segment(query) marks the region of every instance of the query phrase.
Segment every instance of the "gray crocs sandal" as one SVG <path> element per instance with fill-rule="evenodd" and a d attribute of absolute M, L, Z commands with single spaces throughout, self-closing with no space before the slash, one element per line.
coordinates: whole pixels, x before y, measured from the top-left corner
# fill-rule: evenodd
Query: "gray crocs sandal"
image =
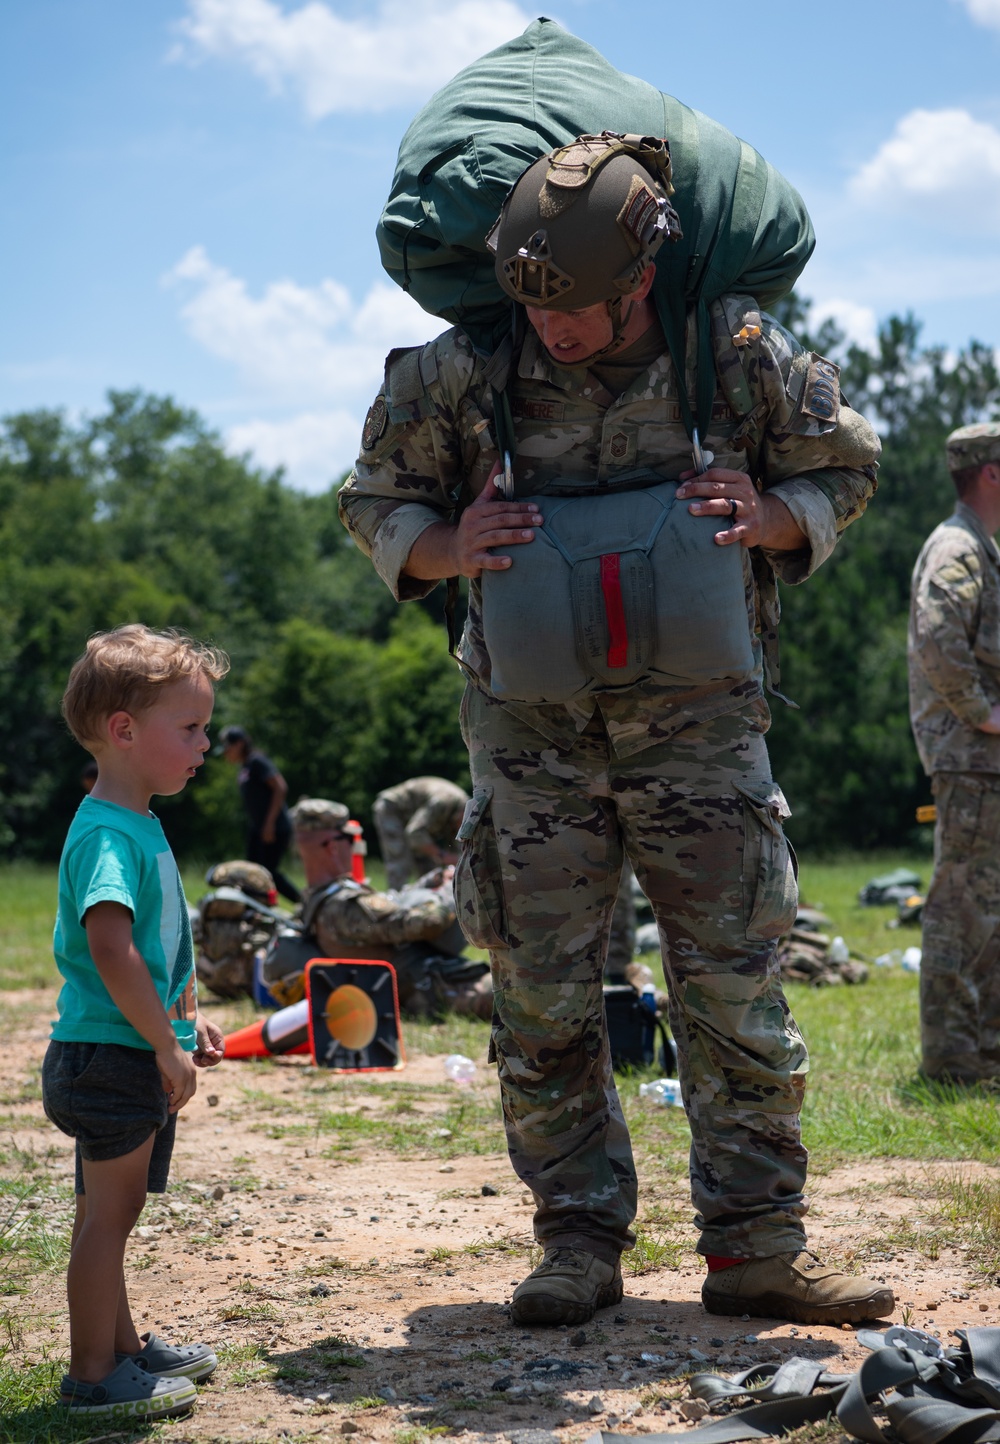
<path fill-rule="evenodd" d="M 120 1362 L 129 1360 L 140 1369 L 167 1379 L 184 1378 L 197 1382 L 209 1376 L 217 1367 L 217 1356 L 208 1345 L 199 1343 L 174 1348 L 151 1332 L 141 1337 L 145 1340 L 143 1348 L 136 1355 L 116 1354 L 116 1360 Z"/>
<path fill-rule="evenodd" d="M 60 1400 L 70 1416 L 101 1416 L 123 1421 L 130 1420 L 143 1421 L 187 1413 L 197 1400 L 197 1389 L 188 1377 L 168 1379 L 152 1374 L 136 1366 L 129 1358 L 98 1383 L 84 1383 L 64 1375 L 60 1389 Z"/>

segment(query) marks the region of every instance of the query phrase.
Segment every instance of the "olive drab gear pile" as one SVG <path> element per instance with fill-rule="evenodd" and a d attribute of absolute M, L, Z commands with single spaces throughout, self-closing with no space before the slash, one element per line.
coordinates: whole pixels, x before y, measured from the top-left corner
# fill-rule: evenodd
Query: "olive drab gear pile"
<path fill-rule="evenodd" d="M 789 292 L 812 252 L 815 236 L 799 193 L 753 149 L 715 122 L 644 81 L 617 71 L 601 54 L 548 19 L 532 21 L 522 35 L 473 62 L 438 92 L 413 120 L 401 143 L 391 190 L 376 230 L 383 267 L 425 310 L 463 328 L 482 357 L 492 356 L 511 331 L 511 306 L 497 278 L 486 240 L 515 181 L 540 157 L 584 135 L 612 131 L 628 137 L 665 137 L 669 145 L 675 208 L 683 236 L 659 250 L 653 294 L 675 366 L 684 375 L 684 329 L 687 310 L 695 307 L 699 340 L 698 386 L 694 413 L 682 390 L 681 403 L 689 435 L 696 420 L 705 435 L 714 391 L 707 305 L 725 293 L 753 295 L 765 309 Z M 502 380 L 501 352 L 495 369 Z"/>
<path fill-rule="evenodd" d="M 651 680 L 667 686 L 703 686 L 723 681 L 737 682 L 752 676 L 755 660 L 746 619 L 742 555 L 738 547 L 717 547 L 714 537 L 729 524 L 723 519 L 695 516 L 676 502 L 676 482 L 660 482 L 655 476 L 631 481 L 644 489 L 575 497 L 540 495 L 533 498 L 544 520 L 531 547 L 522 548 L 510 572 L 485 571 L 481 577 L 484 639 L 492 663 L 491 690 L 501 700 L 529 703 L 567 703 L 595 692 Z"/>
<path fill-rule="evenodd" d="M 276 908 L 277 893 L 270 872 L 260 865 L 242 859 L 216 865 L 207 872 L 206 881 L 212 890 L 200 899 L 193 920 L 197 979 L 219 997 L 233 998 L 252 993 L 255 956 L 265 949 L 285 915 Z"/>

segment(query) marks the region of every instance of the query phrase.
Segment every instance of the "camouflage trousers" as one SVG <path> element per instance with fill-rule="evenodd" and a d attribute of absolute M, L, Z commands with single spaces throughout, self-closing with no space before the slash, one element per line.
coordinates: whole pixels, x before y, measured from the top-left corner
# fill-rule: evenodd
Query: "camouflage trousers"
<path fill-rule="evenodd" d="M 774 941 L 794 920 L 797 899 L 793 865 L 780 823 L 788 808 L 771 778 L 764 738 L 769 716 L 763 702 L 751 703 L 742 712 L 696 724 L 628 759 L 615 758 L 599 716 L 568 750 L 553 745 L 499 704 L 470 688 L 462 705 L 463 732 L 469 748 L 474 792 L 459 834 L 462 848 L 455 879 L 459 918 L 471 942 L 491 951 L 495 996 L 493 1051 L 497 1061 L 508 1146 L 514 1170 L 535 1195 L 535 1235 L 544 1246 L 571 1245 L 611 1261 L 634 1241 L 637 1183 L 630 1142 L 611 1070 L 603 1010 L 602 969 L 624 855 L 630 860 L 660 928 L 682 1090 L 691 1131 L 690 1174 L 701 1252 L 734 1257 L 761 1257 L 802 1247 L 806 1158 L 798 1126 L 808 1055 L 780 988 Z"/>
<path fill-rule="evenodd" d="M 409 880 L 426 871 L 430 865 L 426 859 L 418 859 L 411 850 L 406 831 L 406 821 L 389 801 L 378 797 L 373 804 L 372 815 L 379 843 L 379 851 L 385 868 L 388 888 L 402 889 Z"/>
<path fill-rule="evenodd" d="M 942 772 L 934 775 L 932 784 L 937 807 L 934 873 L 922 914 L 923 948 L 920 977 L 922 1068 L 931 1076 L 947 1075 L 966 1081 L 1000 1077 L 1000 775 Z"/>

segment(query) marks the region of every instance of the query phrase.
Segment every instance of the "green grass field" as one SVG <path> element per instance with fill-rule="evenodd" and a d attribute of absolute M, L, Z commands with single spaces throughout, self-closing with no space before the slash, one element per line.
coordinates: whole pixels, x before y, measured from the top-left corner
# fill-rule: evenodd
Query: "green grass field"
<path fill-rule="evenodd" d="M 914 1200 L 911 1218 L 874 1227 L 868 1248 L 911 1247 L 931 1258 L 949 1242 L 967 1248 L 970 1272 L 986 1277 L 1000 1269 L 1000 1187 L 989 1178 L 971 1176 L 970 1162 L 995 1164 L 1000 1148 L 1000 1121 L 993 1096 L 925 1084 L 918 1079 L 918 978 L 898 968 L 872 967 L 868 984 L 817 989 L 792 983 L 786 992 L 809 1045 L 813 1067 L 802 1123 L 815 1174 L 854 1160 L 895 1160 L 900 1164 L 864 1184 L 858 1198 L 876 1208 L 880 1192 L 905 1176 Z M 367 1085 L 372 1112 L 344 1107 L 349 1079 L 304 1076 L 293 1118 L 255 1080 L 255 1071 L 275 1066 L 265 1061 L 247 1066 L 243 1100 L 258 1115 L 254 1128 L 275 1137 L 307 1134 L 319 1144 L 319 1157 L 348 1162 L 369 1145 L 401 1158 L 490 1154 L 503 1150 L 498 1098 L 491 1089 L 457 1097 L 448 1085 L 418 1084 L 405 1074 Z M 1 1297 L 30 1294 L 33 1278 L 65 1267 L 66 1233 L 47 1231 L 37 1214 L 18 1212 L 20 1198 L 45 1186 L 43 1160 L 0 1139 L 0 1440 L 30 1438 L 33 1444 L 92 1437 L 91 1433 L 62 1419 L 50 1400 L 61 1362 L 53 1359 L 26 1369 L 20 1364 L 16 1314 Z M 37 1001 L 25 990 L 54 987 L 58 979 L 50 956 L 56 880 L 54 868 L 17 864 L 0 870 L 0 990 L 4 990 L 0 1040 L 38 1026 Z M 928 859 L 869 855 L 860 860 L 804 860 L 800 879 L 803 901 L 824 911 L 856 955 L 869 959 L 920 940 L 916 929 L 888 929 L 894 909 L 859 907 L 856 892 L 870 877 L 905 864 L 929 879 Z M 688 1129 L 681 1109 L 652 1109 L 637 1095 L 640 1083 L 657 1075 L 653 1068 L 622 1075 L 618 1081 L 641 1171 L 647 1177 L 682 1179 L 687 1167 Z M 632 1274 L 673 1267 L 692 1244 L 678 1214 L 654 1211 L 644 1218 L 637 1247 L 627 1261 Z M 454 1018 L 443 1025 L 408 1023 L 403 1027 L 408 1053 L 436 1054 L 458 1051 L 483 1061 L 489 1030 L 479 1020 Z M 0 1099 L 0 1108 L 39 1098 L 36 1067 Z M 204 867 L 183 868 L 185 886 L 192 902 L 204 891 Z M 250 1019 L 250 1001 L 226 1009 L 227 1027 Z M 955 1164 L 932 1175 L 921 1165 L 942 1160 Z M 240 1187 L 256 1187 L 249 1157 Z M 161 1426 L 137 1433 L 153 1439 L 169 1435 Z M 5 1432 L 4 1416 L 18 1418 L 17 1432 Z M 124 1441 L 138 1436 L 130 1431 L 107 1436 Z"/>
<path fill-rule="evenodd" d="M 916 1159 L 995 1160 L 1000 1142 L 997 1111 L 990 1097 L 929 1085 L 918 1080 L 918 979 L 898 968 L 872 967 L 868 984 L 819 989 L 792 983 L 787 990 L 794 1014 L 810 1045 L 812 1074 L 804 1115 L 805 1133 L 815 1167 L 826 1168 L 846 1158 L 896 1156 Z M 862 907 L 857 902 L 858 890 L 870 877 L 905 864 L 929 879 L 928 860 L 893 855 L 844 860 L 803 860 L 800 879 L 803 901 L 826 912 L 856 955 L 869 959 L 920 941 L 916 928 L 888 929 L 895 909 Z M 47 867 L 17 864 L 0 871 L 0 988 L 8 991 L 56 984 L 50 944 L 55 897 L 55 871 Z M 484 1049 L 485 1026 L 474 1020 L 453 1019 L 446 1025 L 406 1024 L 408 1048 L 427 1053 L 462 1051 L 478 1057 Z M 649 1127 L 650 1112 L 636 1110 L 636 1128 L 649 1133 L 648 1146 L 675 1155 L 686 1126 L 682 1113 L 657 1115 L 656 1128 Z M 204 867 L 183 868 L 185 886 L 192 901 L 204 890 Z M 651 1072 L 622 1080 L 627 1102 Z M 6 1028 L 17 1027 L 20 1011 L 14 998 L 8 998 Z"/>

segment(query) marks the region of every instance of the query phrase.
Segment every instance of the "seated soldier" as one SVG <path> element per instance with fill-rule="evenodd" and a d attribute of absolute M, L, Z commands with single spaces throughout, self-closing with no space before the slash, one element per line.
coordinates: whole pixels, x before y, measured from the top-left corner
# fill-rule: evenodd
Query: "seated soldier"
<path fill-rule="evenodd" d="M 465 942 L 457 926 L 450 868 L 421 881 L 423 885 L 396 891 L 379 892 L 351 876 L 352 836 L 344 829 L 350 815 L 345 805 L 324 799 L 303 798 L 291 811 L 295 839 L 307 880 L 301 908 L 322 957 L 382 959 L 396 968 L 401 1009 L 412 1014 L 427 1015 L 448 1009 L 489 1019 L 492 1013 L 492 987 L 487 964 L 458 955 Z"/>

